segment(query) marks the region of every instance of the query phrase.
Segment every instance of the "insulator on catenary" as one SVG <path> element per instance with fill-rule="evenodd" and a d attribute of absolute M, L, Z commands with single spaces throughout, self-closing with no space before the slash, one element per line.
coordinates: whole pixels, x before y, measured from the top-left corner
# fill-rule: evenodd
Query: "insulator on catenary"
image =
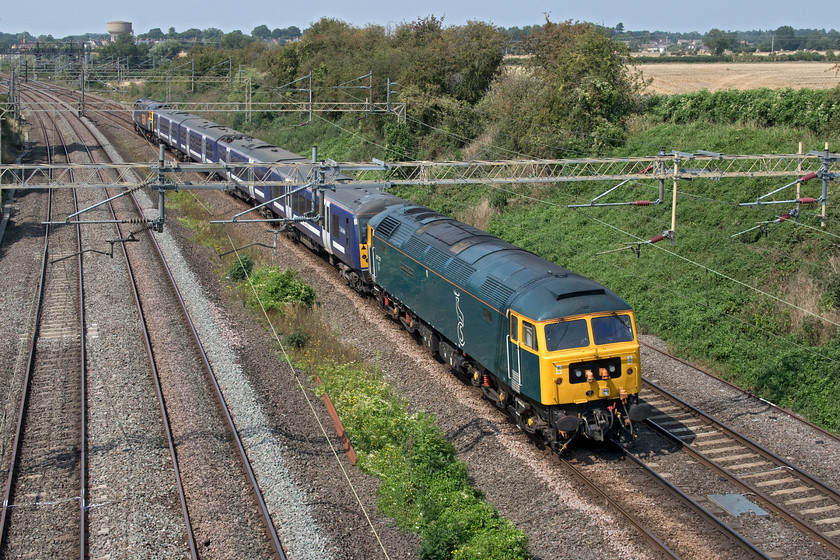
<path fill-rule="evenodd" d="M 797 203 L 804 204 L 812 204 L 816 202 L 816 199 L 812 197 L 804 197 L 796 200 Z"/>
<path fill-rule="evenodd" d="M 652 201 L 646 200 L 640 200 L 632 202 L 632 205 L 639 206 L 649 206 L 653 204 Z"/>
<path fill-rule="evenodd" d="M 779 216 L 778 221 L 781 222 L 785 221 L 791 218 L 791 215 L 788 213 L 782 214 L 784 215 Z"/>
<path fill-rule="evenodd" d="M 654 167 L 653 165 L 650 165 L 644 169 L 643 170 L 638 172 L 637 174 L 642 174 L 647 173 L 647 172 L 652 170 Z"/>
<path fill-rule="evenodd" d="M 648 243 L 656 243 L 666 238 L 663 234 L 658 234 L 650 239 Z"/>
<path fill-rule="evenodd" d="M 805 182 L 817 177 L 817 173 L 816 172 L 812 172 L 803 176 L 798 179 L 798 182 Z"/>

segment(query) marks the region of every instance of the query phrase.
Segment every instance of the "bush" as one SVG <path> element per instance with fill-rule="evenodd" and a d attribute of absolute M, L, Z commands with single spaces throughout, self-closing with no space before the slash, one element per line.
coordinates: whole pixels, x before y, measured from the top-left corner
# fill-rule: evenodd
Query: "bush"
<path fill-rule="evenodd" d="M 251 283 L 254 291 L 248 296 L 248 304 L 255 308 L 261 305 L 268 311 L 284 312 L 287 304 L 299 304 L 310 309 L 314 304 L 317 296 L 315 290 L 300 279 L 298 273 L 291 269 L 281 271 L 279 267 L 273 266 L 256 270 L 251 276 Z"/>
<path fill-rule="evenodd" d="M 310 336 L 301 328 L 297 328 L 292 332 L 284 337 L 284 345 L 300 350 L 304 347 L 309 340 Z"/>
<path fill-rule="evenodd" d="M 253 258 L 248 255 L 240 255 L 232 264 L 229 268 L 227 274 L 228 278 L 235 281 L 243 281 L 251 274 L 254 264 Z"/>
<path fill-rule="evenodd" d="M 680 124 L 708 122 L 726 125 L 752 124 L 764 127 L 775 126 L 800 127 L 818 133 L 831 133 L 837 122 L 836 115 L 840 109 L 840 87 L 829 90 L 788 89 L 772 90 L 766 88 L 746 91 L 726 90 L 711 92 L 706 90 L 669 96 L 654 96 L 650 98 L 648 107 L 651 114 L 665 122 Z"/>
<path fill-rule="evenodd" d="M 364 471 L 381 479 L 378 495 L 378 508 L 384 514 L 392 517 L 401 530 L 417 532 L 421 538 L 420 558 L 431 560 L 470 559 L 474 558 L 508 560 L 529 558 L 525 534 L 508 521 L 499 517 L 494 507 L 484 501 L 482 495 L 470 486 L 466 465 L 457 459 L 455 449 L 435 425 L 433 416 L 423 413 L 409 414 L 405 403 L 378 374 L 356 365 L 319 367 L 319 374 L 331 396 L 360 459 L 359 465 Z"/>

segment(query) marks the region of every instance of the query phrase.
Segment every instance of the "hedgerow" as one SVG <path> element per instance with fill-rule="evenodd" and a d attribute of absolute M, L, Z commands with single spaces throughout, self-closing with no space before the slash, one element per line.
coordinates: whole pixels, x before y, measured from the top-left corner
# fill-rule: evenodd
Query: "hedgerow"
<path fill-rule="evenodd" d="M 818 133 L 829 133 L 834 131 L 840 123 L 840 86 L 829 90 L 785 89 L 724 90 L 713 92 L 707 90 L 667 96 L 659 95 L 649 97 L 648 115 L 664 122 L 683 124 L 706 122 L 726 125 L 751 124 L 764 127 L 779 126 L 798 127 Z"/>

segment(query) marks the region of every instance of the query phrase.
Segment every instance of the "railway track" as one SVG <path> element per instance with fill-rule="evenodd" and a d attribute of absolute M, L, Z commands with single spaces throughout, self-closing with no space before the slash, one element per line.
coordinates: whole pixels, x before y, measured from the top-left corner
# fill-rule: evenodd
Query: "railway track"
<path fill-rule="evenodd" d="M 6 556 L 22 556 L 32 550 L 39 550 L 47 557 L 84 556 L 87 548 L 87 510 L 85 502 L 87 470 L 86 450 L 86 355 L 82 337 L 85 331 L 84 276 L 80 254 L 81 236 L 79 228 L 47 228 L 44 234 L 44 246 L 28 355 L 11 453 L 0 520 L 0 553 Z M 52 131 L 42 119 L 40 126 L 49 163 L 61 157 L 69 162 L 69 151 L 60 131 L 53 121 Z M 74 212 L 79 208 L 74 191 L 50 192 L 46 217 Z M 61 155 L 54 154 L 60 148 Z"/>
<path fill-rule="evenodd" d="M 671 440 L 685 453 L 711 470 L 715 476 L 725 477 L 745 494 L 755 498 L 763 507 L 779 516 L 835 554 L 840 555 L 840 494 L 832 487 L 706 414 L 651 382 L 645 381 L 645 401 L 653 407 L 653 414 L 647 421 L 657 432 Z"/>
<path fill-rule="evenodd" d="M 249 481 L 250 499 L 247 491 L 238 498 L 226 491 L 222 491 L 216 480 L 207 485 L 206 475 L 201 473 L 206 470 L 206 464 L 216 465 L 227 472 L 236 473 L 236 465 L 226 466 L 215 456 L 220 451 L 209 445 L 204 452 L 214 454 L 213 458 L 206 457 L 201 460 L 201 455 L 185 449 L 194 445 L 184 436 L 193 433 L 215 433 L 218 429 L 207 426 L 202 428 L 193 423 L 188 425 L 184 423 L 185 414 L 204 414 L 200 408 L 196 411 L 190 410 L 176 411 L 171 422 L 173 404 L 179 401 L 171 395 L 180 391 L 173 385 L 172 380 L 161 379 L 160 373 L 161 367 L 165 377 L 173 375 L 173 367 L 172 354 L 183 354 L 185 347 L 173 348 L 167 344 L 168 340 L 177 339 L 183 336 L 170 331 L 160 333 L 160 317 L 148 318 L 144 316 L 144 308 L 158 308 L 158 315 L 167 313 L 180 298 L 165 260 L 157 247 L 156 262 L 150 270 L 165 270 L 165 282 L 169 282 L 174 299 L 164 304 L 161 299 L 149 301 L 149 280 L 137 280 L 134 276 L 130 277 L 139 321 L 143 325 L 146 350 L 152 368 L 161 365 L 155 369 L 156 387 L 162 424 L 166 427 L 168 444 L 170 451 L 170 461 L 176 466 L 174 477 L 178 483 L 182 510 L 185 524 L 189 553 L 192 558 L 222 556 L 235 549 L 243 550 L 223 533 L 235 530 L 245 539 L 250 538 L 257 542 L 266 542 L 265 548 L 273 549 L 273 557 L 285 558 L 285 554 L 267 508 L 262 498 L 258 484 L 250 467 L 246 453 L 237 433 L 230 413 L 224 405 L 221 390 L 213 378 L 213 372 L 206 355 L 200 348 L 200 342 L 195 342 L 195 347 L 200 349 L 195 364 L 203 363 L 211 381 L 204 381 L 215 386 L 214 395 L 218 410 L 210 416 L 217 418 L 224 418 L 227 426 L 228 434 L 220 439 L 228 439 L 242 462 L 244 479 Z M 54 530 L 50 530 L 50 536 L 35 532 L 31 529 L 37 525 L 37 521 L 29 521 L 15 508 L 10 508 L 16 515 L 9 515 L 9 534 L 31 534 L 33 540 L 23 540 L 13 549 L 4 543 L 4 551 L 16 550 L 11 555 L 15 556 L 35 553 L 44 557 L 68 557 L 67 550 L 45 549 L 43 542 L 54 541 L 65 543 L 71 540 L 68 536 L 56 537 Z M 78 489 L 71 493 L 69 503 L 78 508 L 82 519 L 80 528 L 73 533 L 79 549 L 78 556 L 86 557 L 87 542 L 85 537 L 92 531 L 94 538 L 96 554 L 103 554 L 102 545 L 127 529 L 113 525 L 107 514 L 95 516 L 95 529 L 89 530 L 85 525 L 88 509 L 86 505 L 87 490 L 82 486 L 81 493 Z M 88 147 L 98 145 L 91 132 L 72 119 L 65 119 L 61 126 L 54 124 L 53 129 L 72 127 L 80 145 L 85 149 L 75 150 L 78 154 L 87 153 L 87 161 L 103 161 L 102 150 L 98 148 L 92 150 Z M 112 243 L 112 255 L 114 245 L 119 245 L 125 258 L 125 267 L 129 275 L 134 267 L 145 270 L 140 277 L 148 276 L 149 264 L 147 255 L 137 256 L 142 251 L 127 249 L 123 243 Z M 76 342 L 77 353 L 82 352 L 85 328 L 81 326 L 76 328 L 75 335 L 70 335 L 61 330 L 47 327 L 41 329 L 43 339 L 60 341 L 69 337 Z M 246 528 L 246 520 L 253 516 L 243 515 L 244 511 L 252 507 L 251 500 L 261 505 L 258 511 L 263 520 L 263 525 L 253 533 Z M 56 368 L 49 377 L 54 380 L 63 380 L 80 377 L 68 375 L 66 360 L 70 351 L 61 350 L 60 359 L 56 361 Z M 133 212 L 132 217 L 125 218 L 136 222 L 137 216 L 142 214 L 139 209 L 139 205 L 136 201 L 132 211 L 124 207 L 111 208 L 109 222 L 121 221 L 117 213 L 124 217 L 126 212 Z M 48 303 L 52 297 L 71 295 L 75 292 L 55 283 L 49 284 L 42 290 Z M 73 247 L 61 252 L 74 257 L 81 264 L 83 252 L 106 252 L 96 248 L 83 249 L 80 242 Z M 86 463 L 85 459 L 80 459 L 80 454 L 86 450 L 87 444 L 83 441 L 75 444 L 76 455 L 61 454 L 65 460 L 70 460 L 72 464 Z M 87 206 L 98 204 L 101 199 L 108 197 L 110 193 L 104 190 L 97 196 L 90 197 L 95 190 L 90 188 L 81 190 L 88 197 Z M 63 207 L 46 220 L 59 220 L 78 211 L 78 208 L 69 208 Z M 186 479 L 190 481 L 184 490 L 181 484 L 183 478 L 179 469 L 178 453 L 187 458 L 180 466 L 186 465 Z M 260 557 L 272 557 L 265 554 L 263 545 L 253 545 L 248 545 L 249 555 L 254 554 Z M 45 394 L 53 394 L 59 402 L 80 402 L 79 396 L 73 401 L 64 397 L 62 393 L 53 391 L 39 391 Z M 229 528 L 220 532 L 218 522 L 232 515 L 238 520 L 231 523 Z M 101 502 L 102 498 L 109 500 L 102 492 L 105 487 L 98 483 L 91 492 Z M 195 335 L 195 330 L 181 301 L 187 331 Z M 114 225 L 114 231 L 118 240 L 134 236 L 121 231 L 119 225 Z M 20 495 L 22 486 L 19 476 L 10 474 L 10 478 L 15 480 L 15 495 Z M 108 329 L 106 324 L 99 323 L 93 327 L 94 339 L 101 332 L 99 328 Z M 85 422 L 85 411 L 76 409 L 77 424 Z M 95 211 L 75 219 L 103 220 L 102 216 L 91 216 Z M 202 536 L 198 545 L 192 529 L 192 523 L 197 523 L 198 533 Z M 26 396 L 27 410 L 34 410 L 34 398 Z M 77 230 L 79 226 L 56 227 L 60 232 Z M 55 272 L 59 270 L 58 266 L 63 263 L 72 263 L 75 259 L 65 259 L 58 263 L 53 263 Z M 26 469 L 26 465 L 16 458 L 12 464 L 20 465 L 15 472 Z M 33 459 L 36 465 L 48 462 L 49 458 L 37 457 Z M 43 413 L 44 405 L 38 405 L 38 416 L 46 418 L 51 416 Z M 197 521 L 190 520 L 189 508 L 198 512 Z M 68 477 L 50 475 L 46 479 L 65 481 Z M 58 409 L 57 402 L 46 405 L 47 409 Z M 134 260 L 141 264 L 131 264 L 129 253 L 134 252 Z M 165 487 L 169 487 L 170 481 L 165 479 L 158 482 Z M 101 228 L 101 225 L 86 225 L 85 229 Z M 146 329 L 146 325 L 154 325 L 152 335 Z M 173 435 L 169 427 L 173 422 L 177 433 Z M 72 193 L 75 191 L 52 191 L 59 194 Z M 165 550 L 171 545 L 162 543 L 161 551 Z M 238 505 L 232 507 L 231 501 L 240 501 Z M 43 95 L 43 92 L 31 93 L 28 95 Z M 71 422 L 65 421 L 61 424 L 72 426 Z M 160 292 L 166 290 L 157 290 L 156 298 L 160 296 Z M 203 463 L 205 467 L 196 465 L 196 461 Z M 7 503 L 14 503 L 14 499 L 7 499 Z M 40 347 L 47 347 L 46 343 L 41 342 Z M 94 244 L 103 242 L 100 237 Z M 83 310 L 84 306 L 80 304 L 76 306 Z M 60 519 L 66 519 L 67 515 L 61 515 Z M 6 511 L 4 507 L 4 528 Z M 27 443 L 23 449 L 31 447 Z M 108 525 L 100 525 L 104 520 Z M 81 292 L 77 287 L 75 294 Z M 170 395 L 168 404 L 166 394 Z M 102 506 L 102 503 L 97 503 L 96 507 Z M 50 318 L 45 314 L 45 321 Z M 267 534 L 269 541 L 264 541 Z M 26 494 L 34 494 L 30 490 Z M 208 503 L 214 504 L 208 508 Z M 189 370 L 193 366 L 186 366 Z"/>

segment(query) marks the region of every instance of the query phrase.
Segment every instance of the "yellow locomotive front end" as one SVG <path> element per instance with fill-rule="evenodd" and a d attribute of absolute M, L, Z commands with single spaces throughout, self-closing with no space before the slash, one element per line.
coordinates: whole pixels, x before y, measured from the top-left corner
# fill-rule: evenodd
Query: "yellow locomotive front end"
<path fill-rule="evenodd" d="M 541 355 L 541 375 L 542 401 L 546 404 L 563 404 L 572 403 L 581 405 L 598 400 L 618 400 L 626 401 L 629 396 L 638 394 L 641 386 L 639 366 L 639 345 L 636 337 L 632 312 L 615 313 L 574 317 L 541 325 L 546 349 Z"/>
<path fill-rule="evenodd" d="M 532 419 L 552 432 L 547 439 L 564 447 L 579 434 L 600 442 L 608 438 L 626 440 L 634 436 L 633 422 L 641 420 L 647 415 L 647 407 L 639 406 L 638 397 L 641 386 L 640 355 L 633 313 L 627 310 L 575 315 L 558 319 L 537 321 L 515 313 L 510 313 L 511 337 L 522 373 L 528 368 L 525 364 L 538 365 L 540 406 L 544 412 L 540 420 Z"/>

